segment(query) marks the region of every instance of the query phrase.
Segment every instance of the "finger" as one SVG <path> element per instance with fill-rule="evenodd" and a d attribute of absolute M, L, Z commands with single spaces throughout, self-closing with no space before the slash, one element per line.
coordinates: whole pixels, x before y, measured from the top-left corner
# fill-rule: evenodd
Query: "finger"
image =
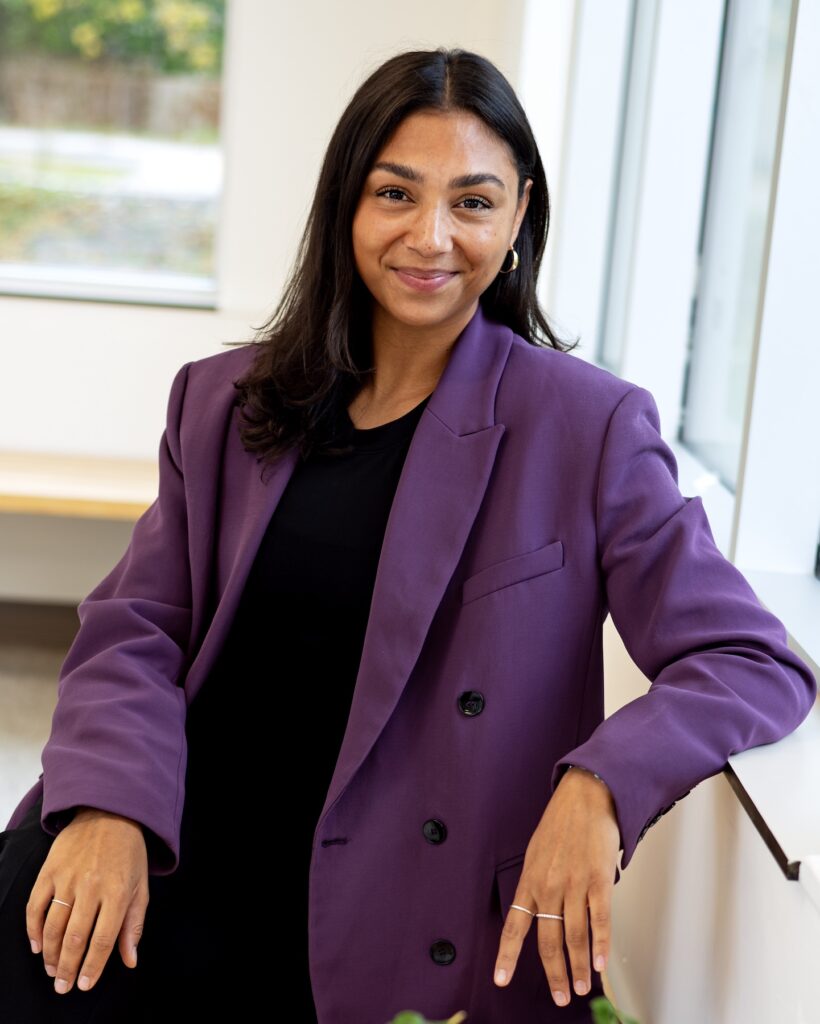
<path fill-rule="evenodd" d="M 587 912 L 587 890 L 585 886 L 577 889 L 568 889 L 565 896 L 564 908 L 564 940 L 568 949 L 575 994 L 581 996 L 586 995 L 590 989 L 589 938 Z"/>
<path fill-rule="evenodd" d="M 124 964 L 128 967 L 134 968 L 137 964 L 137 947 L 143 933 L 146 914 L 149 898 L 149 892 L 146 884 L 137 894 L 127 910 L 119 936 L 119 951 Z"/>
<path fill-rule="evenodd" d="M 67 923 L 72 913 L 72 908 L 65 903 L 73 903 L 73 897 L 64 895 L 65 902 L 55 902 L 50 898 L 44 907 L 38 905 L 35 914 L 44 914 L 42 929 L 42 946 L 45 971 L 51 977 L 55 977 L 61 953 L 63 940 Z"/>
<path fill-rule="evenodd" d="M 538 918 L 538 950 L 546 974 L 553 999 L 558 1006 L 565 1006 L 569 1001 L 569 985 L 563 949 L 564 921 L 553 918 Z M 562 906 L 563 898 L 558 890 L 553 889 L 539 903 L 539 911 L 554 914 L 564 914 Z"/>
<path fill-rule="evenodd" d="M 25 908 L 26 932 L 34 953 L 44 952 L 43 947 L 44 940 L 43 935 L 45 917 L 52 905 L 51 900 L 55 894 L 52 882 L 47 882 L 41 872 L 35 882 Z M 64 908 L 67 912 L 70 908 Z"/>
<path fill-rule="evenodd" d="M 588 894 L 590 927 L 592 931 L 593 965 L 595 969 L 600 972 L 604 970 L 609 956 L 611 939 L 611 906 L 614 883 L 601 878 L 591 884 Z"/>
<path fill-rule="evenodd" d="M 89 940 L 99 908 L 99 901 L 75 896 L 74 905 L 64 926 L 63 938 L 58 960 L 54 987 L 56 992 L 63 994 L 69 991 L 75 981 L 79 965 L 85 955 Z M 45 931 L 47 935 L 53 911 L 49 911 Z"/>
<path fill-rule="evenodd" d="M 494 980 L 497 985 L 504 986 L 509 984 L 513 975 L 524 940 L 535 918 L 525 911 L 511 906 L 508 910 L 502 930 L 494 972 Z M 513 900 L 518 906 L 532 908 L 535 902 L 528 894 L 518 889 Z"/>
<path fill-rule="evenodd" d="M 131 904 L 126 908 L 124 900 L 105 900 L 99 912 L 78 979 L 77 987 L 85 992 L 96 984 L 114 948 L 115 943 L 119 940 L 121 956 L 125 948 L 131 949 L 135 944 L 131 934 L 133 923 L 144 919 L 144 907 L 140 910 L 140 905 L 148 901 L 143 898 L 141 888 Z M 126 967 L 136 967 L 136 958 L 129 953 L 129 960 L 122 956 Z M 123 940 L 125 934 L 128 939 Z"/>

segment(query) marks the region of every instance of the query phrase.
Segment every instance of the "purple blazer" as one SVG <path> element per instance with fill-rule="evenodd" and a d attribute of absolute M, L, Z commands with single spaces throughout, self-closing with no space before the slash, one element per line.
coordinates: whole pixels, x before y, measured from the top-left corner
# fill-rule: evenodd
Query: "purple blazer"
<path fill-rule="evenodd" d="M 585 1000 L 573 994 L 567 1008 L 553 1004 L 531 928 L 512 983 L 502 990 L 491 980 L 502 926 L 520 875 L 525 849 L 567 764 L 599 772 L 614 795 L 625 868 L 649 826 L 701 781 L 722 771 L 730 754 L 783 738 L 805 720 L 818 688 L 811 670 L 787 645 L 784 625 L 761 605 L 747 580 L 717 549 L 700 496 L 681 496 L 674 455 L 660 436 L 658 409 L 650 392 L 570 354 L 532 346 L 479 308 L 461 335 L 415 430 L 388 519 L 348 725 L 315 834 L 310 871 L 309 953 L 314 993 L 321 1024 L 381 1024 L 406 1007 L 440 1019 L 464 1008 L 471 1023 L 590 1020 Z M 292 447 L 261 480 L 256 456 L 243 450 L 236 427 L 237 393 L 233 386 L 255 351 L 249 344 L 184 364 L 173 379 L 159 452 L 159 495 L 137 522 L 125 555 L 77 608 L 81 625 L 60 672 L 51 733 L 42 753 L 43 772 L 7 822 L 13 829 L 42 792 L 44 830 L 55 836 L 81 804 L 131 817 L 145 827 L 151 874 L 168 874 L 177 867 L 186 764 L 185 709 L 205 680 L 227 634 L 257 548 L 297 461 Z M 602 625 L 608 613 L 651 688 L 605 720 Z"/>

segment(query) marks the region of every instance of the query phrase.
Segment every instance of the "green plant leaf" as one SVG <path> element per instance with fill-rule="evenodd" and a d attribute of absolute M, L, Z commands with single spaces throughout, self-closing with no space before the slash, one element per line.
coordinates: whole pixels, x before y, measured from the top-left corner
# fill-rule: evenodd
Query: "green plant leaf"
<path fill-rule="evenodd" d="M 593 999 L 588 1003 L 592 1011 L 594 1024 L 640 1024 L 637 1020 L 617 1009 L 606 996 L 600 996 Z"/>
<path fill-rule="evenodd" d="M 388 1024 L 460 1024 L 468 1018 L 465 1010 L 458 1011 L 446 1020 L 442 1021 L 433 1021 L 429 1020 L 419 1013 L 411 1010 L 405 1010 L 398 1013 Z"/>

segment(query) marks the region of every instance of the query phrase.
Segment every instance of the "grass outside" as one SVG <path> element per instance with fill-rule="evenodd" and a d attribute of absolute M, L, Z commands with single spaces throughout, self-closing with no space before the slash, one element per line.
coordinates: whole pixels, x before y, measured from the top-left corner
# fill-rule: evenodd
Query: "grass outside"
<path fill-rule="evenodd" d="M 0 163 L 0 262 L 65 264 L 143 269 L 213 277 L 214 249 L 217 215 L 217 201 L 169 199 L 52 189 L 15 184 L 4 180 L 3 167 Z"/>

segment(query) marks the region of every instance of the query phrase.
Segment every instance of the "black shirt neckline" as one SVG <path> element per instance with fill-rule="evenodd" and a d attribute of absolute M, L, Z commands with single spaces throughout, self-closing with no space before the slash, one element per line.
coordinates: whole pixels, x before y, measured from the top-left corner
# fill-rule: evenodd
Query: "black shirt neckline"
<path fill-rule="evenodd" d="M 355 428 L 345 405 L 343 409 L 343 417 L 348 441 L 358 450 L 379 450 L 399 445 L 407 441 L 412 434 L 419 419 L 431 396 L 428 395 L 412 409 L 395 419 L 371 428 Z"/>

